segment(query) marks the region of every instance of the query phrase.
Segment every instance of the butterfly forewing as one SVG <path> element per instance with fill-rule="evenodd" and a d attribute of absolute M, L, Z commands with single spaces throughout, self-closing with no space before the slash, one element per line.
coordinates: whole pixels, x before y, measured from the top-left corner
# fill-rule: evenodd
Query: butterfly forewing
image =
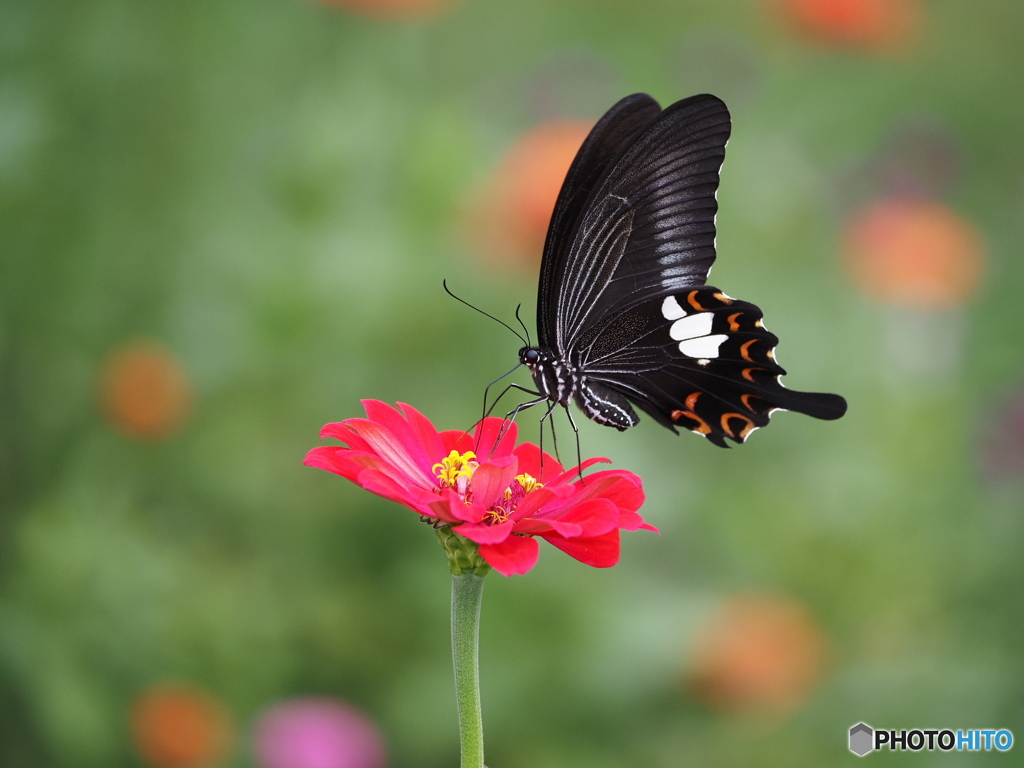
<path fill-rule="evenodd" d="M 714 261 L 716 192 L 731 125 L 727 108 L 718 98 L 706 95 L 681 101 L 666 110 L 608 165 L 587 199 L 583 212 L 573 226 L 563 279 L 558 284 L 557 296 L 548 306 L 553 312 L 554 347 L 564 353 L 573 347 L 579 333 L 640 301 L 665 295 L 682 287 L 703 285 Z"/>
<path fill-rule="evenodd" d="M 557 286 L 564 282 L 566 263 L 570 255 L 571 236 L 575 233 L 574 224 L 581 218 L 591 192 L 613 159 L 630 146 L 640 132 L 661 115 L 661 108 L 655 100 L 645 94 L 633 94 L 622 99 L 607 112 L 589 133 L 571 165 L 560 191 L 550 223 L 545 245 L 540 278 L 538 310 L 538 326 L 539 342 L 542 347 L 550 347 L 553 341 L 554 305 L 549 299 L 557 295 Z"/>

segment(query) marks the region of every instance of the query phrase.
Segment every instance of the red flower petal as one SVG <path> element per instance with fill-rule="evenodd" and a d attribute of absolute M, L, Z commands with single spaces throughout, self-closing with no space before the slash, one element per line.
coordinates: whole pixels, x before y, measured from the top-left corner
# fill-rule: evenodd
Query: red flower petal
<path fill-rule="evenodd" d="M 420 436 L 420 431 L 413 427 L 400 411 L 377 400 L 363 400 L 368 420 L 375 422 L 389 432 L 400 444 L 405 453 L 415 464 L 422 474 L 433 476 L 432 466 L 437 460 L 430 458 L 439 454 L 440 445 L 431 446 L 434 450 L 429 454 Z M 436 437 L 436 431 L 427 422 L 428 427 Z"/>
<path fill-rule="evenodd" d="M 648 530 L 661 534 L 658 528 L 646 523 L 638 513 L 626 510 L 619 509 L 620 514 L 618 528 L 629 531 L 642 530 Z"/>
<path fill-rule="evenodd" d="M 555 478 L 548 484 L 558 484 L 571 483 L 579 479 L 581 472 L 598 463 L 610 463 L 610 459 L 602 457 L 595 457 L 583 461 L 579 466 L 571 468 Z M 591 476 L 587 476 L 588 483 Z"/>
<path fill-rule="evenodd" d="M 479 544 L 496 544 L 502 542 L 512 534 L 514 524 L 511 520 L 497 525 L 471 524 L 461 525 L 453 529 L 458 534 Z"/>
<path fill-rule="evenodd" d="M 574 506 L 558 519 L 549 518 L 545 520 L 557 534 L 566 538 L 599 536 L 617 528 L 619 521 L 619 509 L 611 502 L 605 499 L 593 499 Z"/>
<path fill-rule="evenodd" d="M 601 568 L 612 567 L 618 563 L 620 552 L 620 538 L 618 528 L 601 536 L 590 538 L 575 538 L 567 539 L 552 535 L 543 537 L 551 544 L 579 561 L 592 566 Z"/>
<path fill-rule="evenodd" d="M 562 503 L 562 501 L 570 499 L 575 493 L 575 489 L 571 486 L 546 486 L 528 493 L 517 507 L 513 515 L 513 519 L 522 519 L 531 517 L 545 507 Z"/>
<path fill-rule="evenodd" d="M 562 465 L 552 456 L 546 452 L 543 453 L 543 462 L 540 448 L 534 443 L 524 443 L 515 448 L 514 453 L 519 461 L 519 473 L 525 473 L 539 479 L 543 477 L 559 476 L 563 471 Z"/>
<path fill-rule="evenodd" d="M 539 554 L 539 546 L 535 539 L 529 537 L 509 536 L 505 541 L 498 544 L 480 544 L 478 550 L 483 559 L 502 575 L 509 576 L 526 573 L 533 568 L 537 561 Z"/>
<path fill-rule="evenodd" d="M 581 499 L 594 498 L 600 497 L 609 499 L 620 508 L 633 511 L 639 508 L 645 499 L 640 478 L 634 474 L 623 470 L 605 470 L 588 475 L 580 491 Z"/>
<path fill-rule="evenodd" d="M 360 451 L 366 453 L 375 453 L 374 448 L 356 432 L 351 428 L 350 423 L 352 420 L 325 425 L 320 434 L 321 439 L 328 438 L 336 439 L 342 442 L 351 450 Z"/>
<path fill-rule="evenodd" d="M 453 449 L 461 454 L 474 450 L 474 441 L 472 436 L 464 430 L 448 430 L 440 433 L 440 437 L 443 445 L 442 457 L 446 457 Z"/>
<path fill-rule="evenodd" d="M 399 401 L 398 406 L 405 414 L 410 426 L 424 450 L 428 458 L 440 455 L 447 455 L 438 431 L 430 421 L 425 416 L 412 406 Z M 431 461 L 431 468 L 435 462 Z"/>
<path fill-rule="evenodd" d="M 511 455 L 515 446 L 518 430 L 516 423 L 493 417 L 487 417 L 477 427 L 474 437 L 474 451 L 478 456 L 501 457 Z"/>
<path fill-rule="evenodd" d="M 471 482 L 472 498 L 474 505 L 486 510 L 492 508 L 509 486 L 517 473 L 517 459 L 513 456 L 504 456 L 480 465 L 473 473 Z"/>
<path fill-rule="evenodd" d="M 347 423 L 367 444 L 370 450 L 392 465 L 396 471 L 401 472 L 412 482 L 422 487 L 432 486 L 432 473 L 421 468 L 418 458 L 411 455 L 404 444 L 389 430 L 375 422 L 363 419 L 351 419 Z"/>
<path fill-rule="evenodd" d="M 354 480 L 354 475 L 350 475 L 348 470 L 349 464 L 339 459 L 344 455 L 344 451 L 335 446 L 321 446 L 312 449 L 308 452 L 303 462 L 304 465 L 321 469 L 341 475 L 347 479 Z"/>
<path fill-rule="evenodd" d="M 426 499 L 407 488 L 402 486 L 386 473 L 372 469 L 367 469 L 360 473 L 355 481 L 362 488 L 375 494 L 408 507 L 421 514 L 427 514 L 427 508 L 424 502 L 431 497 L 427 494 Z"/>
<path fill-rule="evenodd" d="M 426 503 L 427 508 L 429 509 L 428 516 L 436 518 L 447 523 L 458 524 L 469 522 L 476 522 L 478 518 L 470 506 L 465 504 L 454 495 L 450 494 L 439 497 L 435 496 L 433 500 Z M 467 512 L 472 513 L 467 516 Z"/>

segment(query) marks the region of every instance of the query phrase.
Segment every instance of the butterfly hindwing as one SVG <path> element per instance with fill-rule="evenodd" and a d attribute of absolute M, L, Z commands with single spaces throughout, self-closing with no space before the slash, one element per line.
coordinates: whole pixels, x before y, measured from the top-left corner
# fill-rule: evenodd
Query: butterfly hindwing
<path fill-rule="evenodd" d="M 579 360 L 589 379 L 618 391 L 665 426 L 688 428 L 725 448 L 727 438 L 742 443 L 755 429 L 765 426 L 775 409 L 792 410 L 825 419 L 839 418 L 845 410 L 845 402 L 839 396 L 788 390 L 779 381 L 785 371 L 775 359 L 776 336 L 764 327 L 762 312 L 755 304 L 732 298 L 712 286 L 704 286 L 646 302 L 611 320 L 593 336 Z"/>

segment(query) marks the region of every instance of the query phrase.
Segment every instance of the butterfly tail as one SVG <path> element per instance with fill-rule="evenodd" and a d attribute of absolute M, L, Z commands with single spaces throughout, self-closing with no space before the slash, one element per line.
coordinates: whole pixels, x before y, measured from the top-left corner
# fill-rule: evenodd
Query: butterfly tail
<path fill-rule="evenodd" d="M 798 412 L 822 420 L 833 420 L 841 418 L 847 412 L 847 401 L 839 395 L 827 393 L 801 392 L 782 389 L 774 392 L 772 396 L 772 405 L 785 410 Z"/>

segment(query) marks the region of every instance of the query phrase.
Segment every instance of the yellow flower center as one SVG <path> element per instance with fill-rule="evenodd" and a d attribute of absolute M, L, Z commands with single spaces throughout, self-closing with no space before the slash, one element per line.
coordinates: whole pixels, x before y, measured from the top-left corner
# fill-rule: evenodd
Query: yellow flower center
<path fill-rule="evenodd" d="M 519 484 L 522 490 L 522 497 L 535 490 L 543 487 L 543 484 L 529 474 L 526 473 L 515 476 L 514 482 Z M 513 495 L 513 485 L 503 493 L 506 499 L 511 499 Z"/>
<path fill-rule="evenodd" d="M 527 494 L 544 486 L 530 475 L 525 473 L 516 476 L 513 481 L 503 494 L 503 502 L 495 505 L 486 513 L 485 521 L 492 525 L 506 522 L 519 503 Z"/>
<path fill-rule="evenodd" d="M 456 488 L 460 493 L 464 494 L 474 471 L 479 465 L 474 452 L 470 451 L 461 454 L 453 449 L 448 456 L 439 463 L 433 465 L 432 469 L 438 480 L 441 488 Z"/>

